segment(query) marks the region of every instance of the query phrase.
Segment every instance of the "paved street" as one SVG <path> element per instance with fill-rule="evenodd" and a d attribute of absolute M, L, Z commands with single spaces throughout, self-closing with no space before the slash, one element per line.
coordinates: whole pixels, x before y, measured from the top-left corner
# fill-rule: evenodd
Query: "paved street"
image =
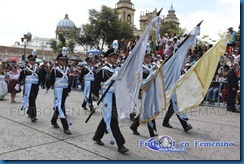
<path fill-rule="evenodd" d="M 79 106 L 83 100 L 83 92 L 79 92 L 73 91 L 66 101 L 68 119 L 74 123 L 70 128 L 72 135 L 65 135 L 62 128 L 56 130 L 51 126 L 50 121 L 52 116 L 53 94 L 53 89 L 46 95 L 44 90 L 40 89 L 37 100 L 38 114 L 38 119 L 37 123 L 32 123 L 28 117 L 24 113 L 24 111 L 20 111 L 21 103 L 21 94 L 18 94 L 16 98 L 17 103 L 11 104 L 9 94 L 4 101 L 0 101 L 0 143 L 1 147 L 0 152 L 0 159 L 3 160 L 91 160 L 240 160 L 240 114 L 236 113 L 226 112 L 226 108 L 217 108 L 201 106 L 187 113 L 191 124 L 194 128 L 186 134 L 176 116 L 172 116 L 170 123 L 173 127 L 173 129 L 162 127 L 162 122 L 165 112 L 157 118 L 157 129 L 160 136 L 166 135 L 172 137 L 178 148 L 180 142 L 186 142 L 190 144 L 186 147 L 186 152 L 159 152 L 153 151 L 145 147 L 139 147 L 139 140 L 146 140 L 150 137 L 146 125 L 141 125 L 138 130 L 142 134 L 136 137 L 129 128 L 131 121 L 120 123 L 121 131 L 125 138 L 126 142 L 125 146 L 130 150 L 126 155 L 120 154 L 117 150 L 117 145 L 109 145 L 109 135 L 105 135 L 102 140 L 106 146 L 100 146 L 95 143 L 92 138 L 99 122 L 101 121 L 100 109 L 96 111 L 95 115 L 91 117 L 90 121 L 86 125 L 85 120 L 90 112 L 85 111 Z M 212 147 L 194 146 L 194 141 L 198 140 L 201 142 L 231 142 L 234 144 L 229 147 Z M 60 119 L 57 123 L 61 126 Z"/>

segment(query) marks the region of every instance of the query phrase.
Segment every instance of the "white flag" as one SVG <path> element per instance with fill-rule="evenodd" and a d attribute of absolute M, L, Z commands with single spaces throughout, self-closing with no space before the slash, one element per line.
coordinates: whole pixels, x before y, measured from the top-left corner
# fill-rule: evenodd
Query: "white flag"
<path fill-rule="evenodd" d="M 122 66 L 118 74 L 118 77 L 115 82 L 115 87 L 116 103 L 118 114 L 118 118 L 120 119 L 129 118 L 129 114 L 135 109 L 136 101 L 137 101 L 140 87 L 142 78 L 142 66 L 149 36 L 149 33 L 152 28 L 157 22 L 161 20 L 159 16 L 161 9 L 160 12 L 154 17 L 149 25 L 142 35 L 139 40 L 136 44 L 131 53 L 127 58 L 123 65 Z"/>

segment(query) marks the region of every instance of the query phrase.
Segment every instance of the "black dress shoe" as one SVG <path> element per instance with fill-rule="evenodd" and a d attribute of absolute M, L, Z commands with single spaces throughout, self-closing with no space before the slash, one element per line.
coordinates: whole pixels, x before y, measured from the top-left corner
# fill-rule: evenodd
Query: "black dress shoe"
<path fill-rule="evenodd" d="M 130 119 L 131 121 L 135 121 L 135 119 L 136 113 L 132 112 L 134 113 L 130 113 Z"/>
<path fill-rule="evenodd" d="M 131 126 L 130 128 L 133 132 L 134 135 L 140 135 L 140 133 L 136 130 L 138 129 L 133 129 Z"/>
<path fill-rule="evenodd" d="M 55 128 L 60 128 L 58 124 L 56 123 L 52 123 L 52 124 L 54 127 Z"/>
<path fill-rule="evenodd" d="M 101 146 L 105 145 L 104 144 L 100 139 L 95 141 L 97 142 L 96 143 Z"/>
<path fill-rule="evenodd" d="M 86 105 L 84 102 L 81 106 L 84 110 L 87 110 Z"/>
<path fill-rule="evenodd" d="M 185 133 L 187 133 L 190 129 L 194 128 L 190 125 L 188 126 L 184 129 Z"/>
<path fill-rule="evenodd" d="M 123 154 L 129 151 L 129 149 L 128 149 L 124 146 L 122 146 L 118 148 L 118 152 L 122 153 Z"/>
<path fill-rule="evenodd" d="M 35 122 L 39 119 L 35 118 L 31 118 L 32 123 L 33 122 Z"/>
<path fill-rule="evenodd" d="M 168 123 L 163 123 L 163 126 L 169 128 L 174 128 Z"/>
<path fill-rule="evenodd" d="M 68 135 L 71 135 L 72 134 L 70 130 L 68 129 L 64 129 L 64 133 Z"/>

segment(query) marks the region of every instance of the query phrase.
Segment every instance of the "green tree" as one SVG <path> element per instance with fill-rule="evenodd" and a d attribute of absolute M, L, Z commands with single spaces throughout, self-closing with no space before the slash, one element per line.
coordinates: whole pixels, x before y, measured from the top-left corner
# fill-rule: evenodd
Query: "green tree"
<path fill-rule="evenodd" d="M 62 49 L 64 46 L 62 42 L 58 42 L 57 45 L 57 50 L 58 54 L 62 53 Z"/>
<path fill-rule="evenodd" d="M 49 43 L 50 45 L 50 46 L 55 53 L 58 51 L 57 45 L 57 41 L 54 39 L 50 39 Z"/>
<path fill-rule="evenodd" d="M 181 28 L 176 26 L 173 22 L 169 21 L 165 22 L 164 22 L 162 26 L 160 28 L 160 34 L 163 34 L 168 33 L 168 35 L 172 37 L 174 34 L 180 35 L 181 36 L 186 30 L 187 29 L 183 29 Z"/>
<path fill-rule="evenodd" d="M 104 5 L 101 7 L 101 11 L 98 11 L 94 9 L 89 10 L 89 23 L 85 25 L 82 25 L 81 34 L 78 40 L 78 43 L 84 47 L 88 48 L 95 47 L 102 50 L 105 44 L 110 45 L 113 40 L 118 39 L 116 40 L 120 40 L 123 38 L 127 39 L 132 37 L 133 35 L 133 29 L 132 25 L 128 24 L 125 24 L 125 22 L 121 22 L 119 21 L 117 12 L 113 9 Z M 101 43 L 101 47 L 100 48 L 99 43 Z"/>
<path fill-rule="evenodd" d="M 58 36 L 59 41 L 64 45 L 62 46 L 66 46 L 66 40 L 63 34 L 61 33 L 59 33 Z"/>
<path fill-rule="evenodd" d="M 95 30 L 95 26 L 94 26 L 90 24 L 84 24 L 86 25 L 82 25 L 82 28 L 80 36 L 77 40 L 77 43 L 81 45 L 85 50 L 87 50 L 93 47 L 98 48 L 99 48 L 99 39 L 97 38 L 97 34 Z"/>
<path fill-rule="evenodd" d="M 66 40 L 62 33 L 59 33 L 58 36 L 59 41 L 56 41 L 56 39 L 50 39 L 50 41 L 49 41 L 51 46 L 50 46 L 55 53 L 60 53 L 62 52 L 62 48 L 65 46 L 68 46 L 68 50 L 70 53 L 74 53 L 75 45 L 75 40 L 74 38 L 70 38 L 68 39 L 68 43 L 66 43 Z"/>
<path fill-rule="evenodd" d="M 74 53 L 75 44 L 75 40 L 73 39 L 68 39 L 68 43 L 67 44 L 68 50 L 70 53 Z"/>

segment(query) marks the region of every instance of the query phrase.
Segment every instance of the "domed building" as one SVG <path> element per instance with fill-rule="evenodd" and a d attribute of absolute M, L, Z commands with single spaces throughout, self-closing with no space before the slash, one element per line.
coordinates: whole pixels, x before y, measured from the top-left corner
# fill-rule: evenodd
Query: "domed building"
<path fill-rule="evenodd" d="M 180 25 L 179 20 L 176 16 L 175 11 L 173 7 L 173 4 L 171 4 L 171 7 L 169 11 L 168 9 L 168 13 L 165 19 L 165 22 L 171 22 L 177 27 L 179 27 L 179 23 Z"/>
<path fill-rule="evenodd" d="M 64 19 L 60 20 L 57 25 L 56 32 L 55 30 L 56 35 L 56 39 L 58 39 L 58 34 L 62 33 L 65 38 L 75 37 L 76 31 L 77 30 L 75 25 L 73 21 L 72 21 L 68 18 L 68 14 L 66 14 Z"/>
<path fill-rule="evenodd" d="M 140 17 L 140 30 L 143 32 L 150 23 L 151 21 L 157 13 L 158 12 L 156 8 L 153 12 L 146 11 L 145 13 L 143 12 L 141 12 Z M 176 27 L 179 27 L 180 23 L 179 24 L 179 20 L 176 16 L 175 11 L 173 7 L 173 4 L 171 4 L 171 6 L 166 17 L 162 23 L 162 26 L 168 22 L 172 22 Z"/>

